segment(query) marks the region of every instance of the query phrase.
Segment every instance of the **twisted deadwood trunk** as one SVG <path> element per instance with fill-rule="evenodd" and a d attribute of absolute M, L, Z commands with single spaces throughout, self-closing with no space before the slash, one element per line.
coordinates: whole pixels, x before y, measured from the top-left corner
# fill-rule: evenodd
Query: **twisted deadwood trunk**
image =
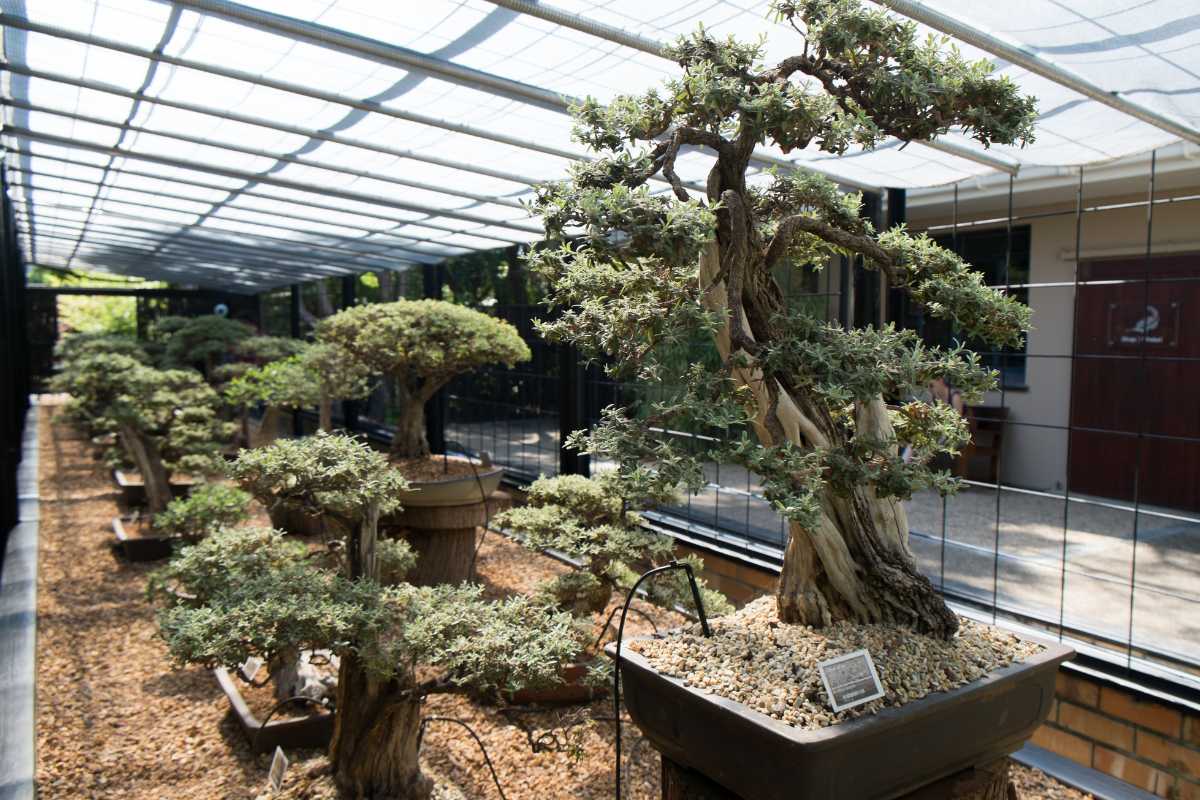
<path fill-rule="evenodd" d="M 777 594 L 778 613 L 782 621 L 822 627 L 838 621 L 899 624 L 946 639 L 957 631 L 957 620 L 927 578 L 919 573 L 908 545 L 908 523 L 902 504 L 894 498 L 879 498 L 871 484 L 861 484 L 848 491 L 827 487 L 820 498 L 821 514 L 811 528 L 791 522 Z M 754 355 L 760 343 L 780 339 L 775 319 L 784 309 L 783 297 L 771 274 L 751 213 L 745 203 L 744 171 L 724 169 L 720 159 L 709 180 L 709 200 L 724 204 L 718 215 L 718 235 L 700 255 L 699 272 L 705 307 L 726 314 L 726 322 L 715 337 L 723 362 L 734 365 L 732 376 L 752 394 L 757 409 L 752 427 L 763 446 L 774 446 L 788 442 L 802 449 L 837 445 L 844 436 L 821 401 L 790 384 L 789 375 L 764 374 Z M 855 404 L 857 433 L 885 439 L 894 436 L 882 397 Z"/>
<path fill-rule="evenodd" d="M 122 422 L 119 426 L 119 436 L 127 452 L 134 462 L 142 478 L 147 501 L 147 510 L 152 515 L 163 511 L 172 498 L 167 469 L 162 460 L 160 451 L 156 443 L 129 424 Z"/>
<path fill-rule="evenodd" d="M 397 675 L 384 680 L 370 672 L 354 652 L 346 652 L 341 656 L 337 695 L 337 712 L 330 750 L 330 758 L 336 782 L 352 798 L 387 798 L 397 800 L 426 800 L 431 794 L 432 784 L 420 771 L 419 750 L 421 701 L 415 687 L 415 676 L 407 666 L 400 666 Z M 376 556 L 379 516 L 378 505 L 371 505 L 365 514 L 358 530 L 352 533 L 347 551 L 350 577 L 379 579 L 379 566 Z"/>

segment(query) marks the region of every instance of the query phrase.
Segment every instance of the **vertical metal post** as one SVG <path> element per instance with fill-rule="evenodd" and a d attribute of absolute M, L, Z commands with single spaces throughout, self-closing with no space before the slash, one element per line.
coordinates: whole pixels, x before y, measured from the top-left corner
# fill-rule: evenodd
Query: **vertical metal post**
<path fill-rule="evenodd" d="M 878 271 L 869 275 L 863 264 L 863 258 L 855 256 L 854 260 L 854 272 L 855 306 L 854 317 L 855 325 L 880 325 L 882 306 L 880 291 L 882 284 L 882 272 Z M 864 193 L 861 215 L 872 222 L 877 229 L 881 225 L 882 197 L 876 193 Z"/>
<path fill-rule="evenodd" d="M 444 388 L 435 394 L 426 405 L 426 436 L 432 452 L 441 453 L 445 451 L 445 429 L 447 413 L 447 390 Z M 428 299 L 441 299 L 445 282 L 445 268 L 443 264 L 423 264 L 423 296 Z"/>
<path fill-rule="evenodd" d="M 999 545 L 1001 529 L 1003 452 L 998 452 L 996 459 L 996 473 L 993 578 L 993 624 L 997 623 L 998 613 Z M 1014 176 L 1010 174 L 1008 186 L 1005 259 L 1004 270 L 1004 287 L 1006 296 L 1010 293 L 1011 280 L 1010 276 L 1012 257 L 1014 181 Z M 1000 410 L 1006 407 L 1007 366 L 1007 355 L 1002 347 L 1000 353 Z M 1002 437 L 1008 424 L 1007 417 L 998 420 Z M 999 411 L 997 415 L 1003 415 L 1004 411 Z"/>
<path fill-rule="evenodd" d="M 1132 534 L 1130 575 L 1129 580 L 1129 612 L 1127 646 L 1127 669 L 1132 667 L 1132 643 L 1135 609 L 1137 556 L 1142 480 L 1143 445 L 1145 436 L 1146 413 L 1138 414 L 1136 449 L 1134 465 L 1134 514 Z M 1152 247 L 1157 150 L 1153 150 L 1151 156 L 1147 208 L 1145 254 L 1143 319 L 1148 318 L 1152 260 Z M 1143 332 L 1139 343 L 1140 355 L 1140 386 L 1148 386 L 1147 345 L 1149 330 Z"/>
<path fill-rule="evenodd" d="M 563 345 L 558 348 L 559 354 L 559 474 L 578 474 L 587 475 L 589 471 L 589 461 L 587 456 L 563 446 L 571 433 L 586 426 L 586 414 L 584 406 L 586 376 L 576 348 L 569 345 Z"/>
<path fill-rule="evenodd" d="M 1072 413 L 1074 393 L 1074 371 L 1078 334 L 1079 296 L 1084 176 L 1084 169 L 1080 166 L 1076 195 L 1074 265 L 1072 296 L 1073 303 L 1071 320 L 1072 334 L 1070 357 L 1071 378 L 1067 403 L 1067 418 L 1065 458 L 1063 529 L 1060 559 L 1060 610 L 1058 626 L 1059 641 L 1063 639 L 1065 612 L 1066 558 L 1067 557 L 1071 494 L 1071 468 L 1073 429 Z"/>
<path fill-rule="evenodd" d="M 853 327 L 853 321 L 851 317 L 851 302 L 854 295 L 852 272 L 850 268 L 850 259 L 842 254 L 839 258 L 839 286 L 838 315 L 841 326 L 847 330 Z"/>
<path fill-rule="evenodd" d="M 356 305 L 359 276 L 355 274 L 342 277 L 341 289 L 341 309 L 347 309 Z M 349 431 L 354 431 L 357 426 L 359 407 L 359 402 L 354 400 L 343 400 L 342 405 L 343 427 Z"/>
<path fill-rule="evenodd" d="M 887 204 L 884 229 L 889 230 L 907 222 L 907 197 L 906 190 L 902 189 L 888 188 L 886 192 Z M 901 328 L 906 327 L 908 322 L 910 301 L 906 291 L 900 288 L 890 288 L 886 294 L 887 300 L 887 307 L 884 321 L 891 321 Z"/>
<path fill-rule="evenodd" d="M 290 289 L 290 337 L 297 339 L 301 338 L 302 284 L 291 284 Z M 292 421 L 292 432 L 294 436 L 302 436 L 304 431 L 300 415 L 297 410 L 291 413 Z"/>

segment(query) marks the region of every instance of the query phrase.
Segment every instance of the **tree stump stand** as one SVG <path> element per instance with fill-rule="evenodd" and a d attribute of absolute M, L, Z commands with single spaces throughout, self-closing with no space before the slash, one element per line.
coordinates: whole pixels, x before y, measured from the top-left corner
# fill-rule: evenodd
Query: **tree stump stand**
<path fill-rule="evenodd" d="M 477 539 L 477 529 L 511 504 L 511 495 L 497 490 L 488 497 L 486 505 L 482 502 L 451 506 L 406 507 L 401 511 L 381 519 L 379 528 L 381 536 L 406 539 L 418 556 L 416 566 L 408 573 L 407 582 L 422 586 L 461 583 L 471 578 Z"/>
<path fill-rule="evenodd" d="M 1004 758 L 985 765 L 966 769 L 902 796 L 899 800 L 1019 800 L 1016 790 L 1009 777 L 1010 759 Z M 662 800 L 746 800 L 710 780 L 699 772 L 678 764 L 664 756 L 662 760 Z"/>

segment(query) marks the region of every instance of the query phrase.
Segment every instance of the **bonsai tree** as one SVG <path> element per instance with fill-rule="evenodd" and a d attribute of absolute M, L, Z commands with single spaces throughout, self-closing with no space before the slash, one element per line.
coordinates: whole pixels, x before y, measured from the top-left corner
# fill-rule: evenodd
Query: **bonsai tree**
<path fill-rule="evenodd" d="M 56 349 L 59 360 L 59 370 L 50 382 L 51 391 L 69 394 L 70 398 L 64 410 L 67 417 L 85 428 L 88 434 L 94 436 L 114 433 L 116 429 L 114 421 L 104 415 L 120 384 L 115 378 L 123 371 L 145 363 L 146 355 L 137 345 L 136 341 L 126 337 L 76 335 L 63 340 Z"/>
<path fill-rule="evenodd" d="M 643 571 L 674 559 L 674 540 L 644 527 L 642 517 L 632 509 L 672 501 L 672 495 L 634 498 L 622 492 L 627 486 L 612 472 L 598 478 L 570 475 L 539 479 L 527 488 L 527 504 L 500 512 L 494 523 L 518 534 L 523 545 L 538 551 L 554 549 L 582 562 L 583 569 L 558 576 L 540 589 L 555 605 L 580 617 L 604 611 L 615 589 L 627 593 Z M 687 578 L 676 572 L 646 586 L 650 601 L 669 609 L 677 605 L 689 606 L 693 603 Z M 720 614 L 732 609 L 722 594 L 705 587 L 700 580 L 706 612 Z M 700 558 L 687 558 L 697 576 L 704 569 Z"/>
<path fill-rule="evenodd" d="M 330 559 L 317 558 L 276 531 L 249 528 L 226 530 L 181 551 L 157 585 L 173 585 L 175 591 L 160 591 L 160 628 L 173 656 L 181 662 L 234 667 L 252 655 L 271 661 L 279 654 L 324 648 L 339 657 L 335 729 L 329 752 L 334 776 L 341 788 L 352 797 L 428 798 L 432 788 L 419 767 L 421 700 L 432 693 L 466 691 L 468 687 L 497 689 L 554 683 L 560 662 L 569 659 L 577 649 L 568 615 L 551 613 L 529 598 L 484 602 L 477 587 L 420 587 L 381 584 L 377 524 L 380 514 L 391 510 L 405 479 L 365 444 L 346 436 L 320 434 L 300 440 L 281 440 L 268 447 L 245 451 L 231 467 L 236 479 L 261 500 L 328 514 L 346 536 Z M 406 544 L 391 545 L 391 560 L 412 559 Z M 432 665 L 437 670 L 418 680 L 416 664 Z"/>
<path fill-rule="evenodd" d="M 684 72 L 661 91 L 619 98 L 605 107 L 589 99 L 576 109 L 575 138 L 597 151 L 597 159 L 573 165 L 570 181 L 540 188 L 535 204 L 554 243 L 532 252 L 529 264 L 552 284 L 552 300 L 564 313 L 541 329 L 551 340 L 572 342 L 588 354 L 607 357 L 615 377 L 665 384 L 666 397 L 641 408 L 610 408 L 592 434 L 573 437 L 573 445 L 614 458 L 628 480 L 702 485 L 702 464 L 715 459 L 739 463 L 763 477 L 766 496 L 790 523 L 777 599 L 780 620 L 822 627 L 838 620 L 893 623 L 943 638 L 954 634 L 958 620 L 914 563 L 902 500 L 923 487 L 952 491 L 952 480 L 926 466 L 933 453 L 954 452 L 969 438 L 965 422 L 950 407 L 903 400 L 938 376 L 961 388 L 968 403 L 994 385 L 996 376 L 963 347 L 926 348 L 913 333 L 891 327 L 845 330 L 786 302 L 774 275 L 806 265 L 820 267 L 835 255 L 860 256 L 868 269 L 881 271 L 930 315 L 953 323 L 962 335 L 1000 346 L 1017 346 L 1029 324 L 1029 309 L 992 287 L 956 255 L 900 226 L 880 233 L 860 213 L 861 198 L 802 168 L 748 181 L 753 149 L 766 142 L 787 151 L 811 146 L 833 155 L 891 138 L 925 142 L 952 128 L 983 143 L 1024 143 L 1033 135 L 1034 103 L 1005 78 L 991 78 L 988 61 L 970 63 L 936 39 L 918 40 L 916 26 L 848 0 L 775 0 L 774 11 L 803 37 L 801 52 L 772 65 L 759 64 L 760 47 L 697 33 L 670 49 Z M 721 357 L 715 369 L 699 363 L 665 375 L 662 348 L 697 335 L 712 336 Z M 674 169 L 683 147 L 702 149 L 715 157 L 703 197 L 690 195 Z M 666 438 L 656 430 L 710 432 L 713 439 Z M 653 194 L 647 182 L 658 175 L 671 186 L 671 194 Z"/>
<path fill-rule="evenodd" d="M 239 343 L 253 334 L 253 329 L 244 323 L 216 315 L 204 315 L 188 319 L 185 323 L 171 322 L 166 340 L 164 362 L 167 366 L 178 367 L 201 366 L 205 376 L 212 380 L 215 367 L 223 357 L 232 354 Z"/>
<path fill-rule="evenodd" d="M 300 358 L 302 365 L 316 386 L 317 392 L 320 430 L 332 432 L 332 408 L 335 401 L 362 399 L 368 397 L 375 387 L 370 370 L 364 363 L 338 347 L 327 343 L 317 342 L 306 349 Z"/>
<path fill-rule="evenodd" d="M 321 321 L 316 328 L 316 341 L 335 345 L 361 362 L 374 374 L 382 375 L 393 387 L 400 409 L 390 453 L 393 460 L 428 456 L 430 451 L 426 435 L 424 407 L 437 391 L 457 376 L 489 364 L 512 366 L 531 357 L 530 351 L 513 326 L 482 313 L 443 301 L 431 300 L 399 301 L 358 306 L 343 310 Z"/>
<path fill-rule="evenodd" d="M 236 525 L 247 520 L 250 494 L 236 487 L 218 483 L 207 483 L 195 488 L 188 496 L 171 500 L 163 511 L 155 515 L 152 523 L 155 530 L 161 535 L 176 537 L 186 541 L 196 541 L 207 537 L 224 528 Z"/>
<path fill-rule="evenodd" d="M 300 354 L 309 346 L 305 341 L 288 337 L 264 336 L 251 336 L 235 344 L 232 355 L 236 360 L 216 365 L 210 377 L 212 383 L 221 391 L 232 380 L 243 375 L 254 367 Z"/>
<path fill-rule="evenodd" d="M 316 406 L 320 399 L 319 389 L 298 355 L 279 361 L 275 361 L 259 367 L 252 367 L 240 376 L 233 379 L 223 390 L 223 396 L 228 404 L 239 411 L 244 441 L 250 445 L 247 410 L 262 403 L 266 408 L 261 425 L 262 435 L 268 442 L 278 436 L 279 418 L 283 410 L 296 410 Z"/>
<path fill-rule="evenodd" d="M 218 418 L 219 402 L 217 395 L 194 370 L 158 370 L 144 365 L 126 356 L 94 356 L 88 362 L 87 379 L 83 388 L 97 418 L 117 432 L 121 445 L 142 476 L 145 485 L 148 511 L 153 514 L 163 511 L 171 498 L 169 479 L 172 473 L 181 472 L 196 475 L 216 474 L 221 470 L 220 448 L 232 433 L 232 426 Z"/>

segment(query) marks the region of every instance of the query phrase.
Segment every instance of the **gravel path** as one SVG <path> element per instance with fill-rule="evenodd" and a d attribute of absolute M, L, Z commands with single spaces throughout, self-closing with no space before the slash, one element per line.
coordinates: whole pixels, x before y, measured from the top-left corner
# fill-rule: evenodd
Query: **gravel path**
<path fill-rule="evenodd" d="M 65 426 L 51 424 L 54 406 L 41 406 L 41 542 L 38 605 L 38 794 L 43 799 L 201 800 L 267 797 L 268 757 L 251 754 L 212 676 L 202 668 L 172 668 L 143 595 L 146 575 L 154 566 L 129 564 L 112 555 L 110 520 L 120 511 L 110 477 Z M 613 728 L 609 701 L 601 700 L 586 706 L 530 712 L 506 711 L 461 697 L 439 696 L 429 701 L 427 714 L 464 720 L 482 736 L 509 800 L 601 800 L 611 797 Z M 499 798 L 476 744 L 455 724 L 431 723 L 424 752 L 430 770 L 458 786 L 466 800 Z M 479 552 L 478 571 L 490 594 L 522 593 L 567 567 L 489 534 Z M 316 752 L 288 753 L 292 761 L 281 797 L 310 800 L 333 797 L 324 756 Z M 659 797 L 658 757 L 627 723 L 625 743 L 628 797 L 643 800 Z M 1024 797 L 1075 800 L 1083 797 L 1027 769 L 1020 780 Z M 660 627 L 680 624 L 677 615 L 653 612 Z M 630 619 L 634 631 L 649 632 L 644 623 Z"/>

